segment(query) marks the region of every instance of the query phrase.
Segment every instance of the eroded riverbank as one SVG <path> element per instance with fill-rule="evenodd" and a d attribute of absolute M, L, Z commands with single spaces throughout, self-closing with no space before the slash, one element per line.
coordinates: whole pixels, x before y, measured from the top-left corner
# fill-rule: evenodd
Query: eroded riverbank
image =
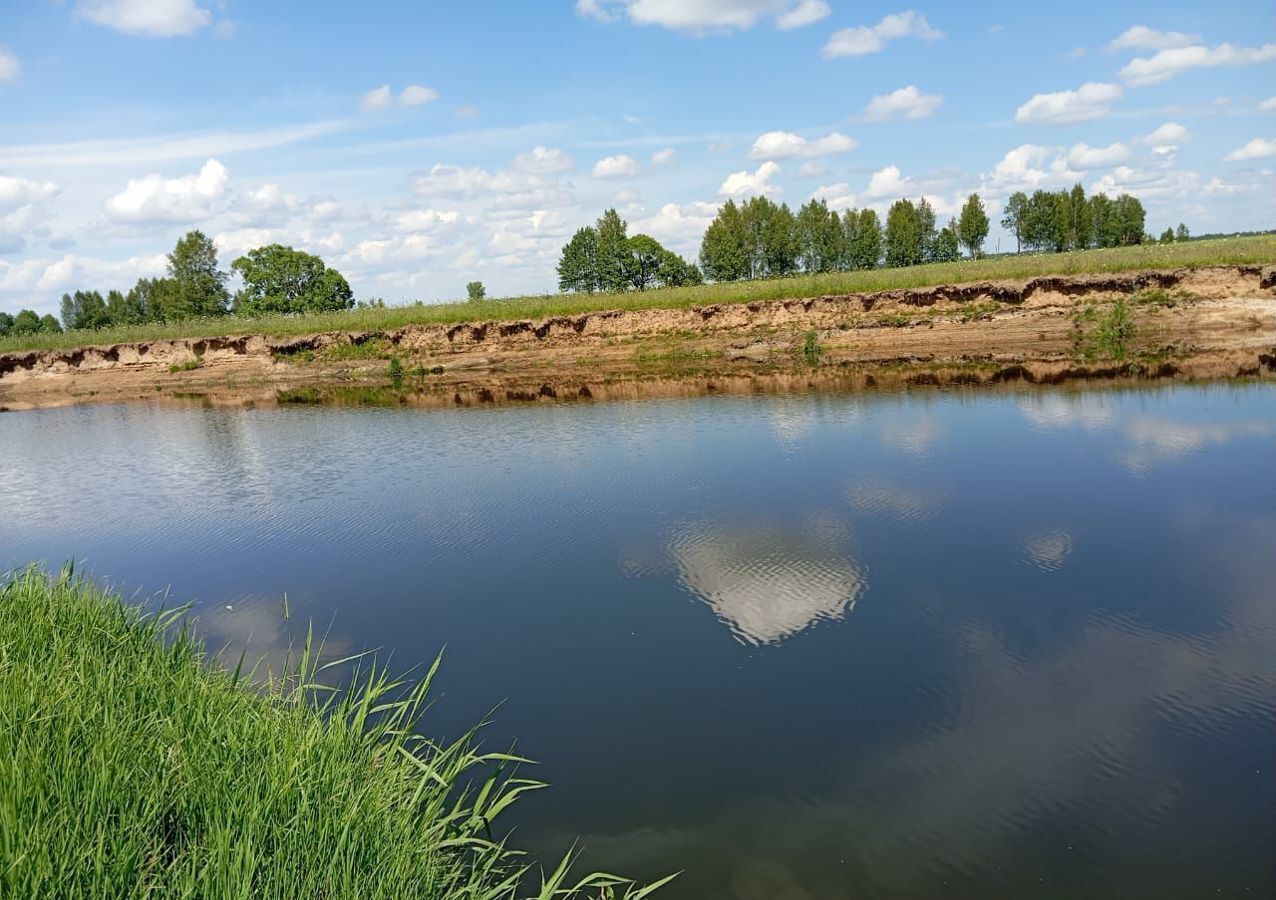
<path fill-rule="evenodd" d="M 16 352 L 0 355 L 0 407 L 12 410 L 83 403 L 197 396 L 215 404 L 386 400 L 425 406 L 804 390 L 922 384 L 993 384 L 1008 381 L 1055 383 L 1088 377 L 1212 379 L 1276 377 L 1276 266 L 1218 266 L 1091 276 L 1061 276 L 670 310 L 604 311 L 536 320 L 482 321 L 448 325 L 412 325 L 387 331 L 336 331 L 285 339 L 253 334 Z M 1131 326 L 1129 335 L 1095 346 L 1086 335 L 1096 317 L 1122 301 Z"/>

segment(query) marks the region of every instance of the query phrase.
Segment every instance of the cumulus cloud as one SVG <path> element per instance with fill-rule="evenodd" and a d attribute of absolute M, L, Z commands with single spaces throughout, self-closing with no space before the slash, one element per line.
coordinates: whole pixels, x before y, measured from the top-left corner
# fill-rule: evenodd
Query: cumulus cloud
<path fill-rule="evenodd" d="M 653 153 L 651 160 L 652 164 L 656 166 L 667 166 L 673 164 L 676 160 L 676 150 L 673 148 L 664 148 Z"/>
<path fill-rule="evenodd" d="M 913 187 L 912 180 L 902 176 L 900 168 L 894 165 L 890 165 L 874 172 L 870 178 L 867 193 L 868 197 L 879 198 L 891 196 L 902 196 L 911 191 Z"/>
<path fill-rule="evenodd" d="M 219 161 L 210 158 L 198 172 L 175 178 L 166 178 L 159 174 L 150 174 L 138 179 L 130 179 L 125 189 L 107 202 L 107 212 L 114 220 L 126 222 L 192 222 L 206 218 L 214 213 L 216 204 L 225 197 L 229 184 L 229 172 Z"/>
<path fill-rule="evenodd" d="M 1056 154 L 1047 147 L 1030 144 L 1023 144 L 1007 152 L 995 166 L 987 181 L 989 187 L 995 191 L 1032 190 L 1049 186 L 1063 186 L 1075 182 L 1079 176 L 1078 172 L 1069 167 L 1066 157 L 1050 158 Z"/>
<path fill-rule="evenodd" d="M 16 80 L 20 73 L 21 69 L 19 60 L 14 54 L 0 47 L 0 83 L 10 82 Z"/>
<path fill-rule="evenodd" d="M 1245 161 L 1276 156 L 1276 140 L 1267 140 L 1259 138 L 1255 138 L 1244 145 L 1231 152 L 1225 157 L 1225 161 Z"/>
<path fill-rule="evenodd" d="M 567 171 L 573 168 L 575 162 L 570 155 L 560 149 L 537 145 L 530 151 L 517 155 L 511 163 L 511 167 L 517 171 L 538 174 L 547 174 Z"/>
<path fill-rule="evenodd" d="M 0 175 L 0 210 L 11 209 L 24 205 L 46 201 L 57 195 L 61 188 L 53 182 L 31 180 L 19 177 Z"/>
<path fill-rule="evenodd" d="M 772 131 L 760 135 L 755 141 L 748 155 L 750 159 L 771 159 L 814 158 L 848 152 L 856 147 L 858 143 L 854 139 L 833 131 L 821 138 L 807 139 L 790 132 Z"/>
<path fill-rule="evenodd" d="M 1274 96 L 1258 104 L 1258 109 L 1261 111 L 1276 111 L 1276 96 Z"/>
<path fill-rule="evenodd" d="M 77 13 L 85 19 L 123 33 L 153 37 L 169 37 L 191 34 L 211 23 L 212 15 L 209 10 L 200 6 L 193 0 L 83 0 L 76 7 Z"/>
<path fill-rule="evenodd" d="M 1257 48 L 1239 47 L 1225 43 L 1212 48 L 1201 45 L 1178 47 L 1162 50 L 1151 57 L 1133 59 L 1119 71 L 1121 76 L 1130 86 L 1144 86 L 1163 82 L 1181 73 L 1198 68 L 1250 65 L 1276 59 L 1276 43 L 1269 43 Z"/>
<path fill-rule="evenodd" d="M 773 19 L 777 27 L 786 30 L 802 27 L 821 20 L 830 14 L 831 9 L 825 0 L 577 0 L 575 7 L 579 15 L 608 23 L 623 17 L 637 25 L 656 25 L 672 29 L 694 32 L 744 30 L 751 28 L 760 20 Z"/>
<path fill-rule="evenodd" d="M 1017 109 L 1015 117 L 1016 121 L 1025 124 L 1041 124 L 1064 125 L 1093 120 L 1107 115 L 1110 110 L 1110 104 L 1122 95 L 1122 90 L 1117 84 L 1089 82 L 1076 89 L 1035 95 Z"/>
<path fill-rule="evenodd" d="M 884 16 L 876 25 L 851 27 L 839 30 L 831 36 L 821 51 L 823 58 L 831 58 L 866 55 L 882 51 L 890 41 L 907 37 L 929 40 L 935 40 L 944 37 L 942 32 L 932 27 L 923 15 L 913 10 Z"/>
<path fill-rule="evenodd" d="M 873 97 L 865 109 L 865 118 L 871 121 L 884 121 L 895 118 L 914 120 L 925 118 L 933 114 L 943 101 L 942 96 L 937 94 L 924 94 L 915 86 L 909 85 L 886 94 Z"/>
<path fill-rule="evenodd" d="M 387 109 L 393 106 L 407 107 L 420 106 L 438 99 L 440 95 L 436 90 L 419 85 L 408 85 L 398 95 L 394 95 L 389 85 L 383 85 L 365 93 L 360 100 L 359 109 L 364 112 L 373 112 Z"/>
<path fill-rule="evenodd" d="M 1176 32 L 1159 31 L 1144 25 L 1137 25 L 1128 29 L 1108 44 L 1108 49 L 1113 50 L 1131 49 L 1142 50 L 1160 50 L 1191 45 L 1199 41 L 1199 36 Z"/>
<path fill-rule="evenodd" d="M 772 160 L 764 161 L 754 172 L 743 171 L 732 173 L 725 179 L 719 190 L 719 195 L 728 196 L 762 195 L 778 192 L 779 188 L 771 184 L 771 180 L 780 170 L 780 166 Z"/>
<path fill-rule="evenodd" d="M 1081 170 L 1110 167 L 1129 159 L 1130 151 L 1126 145 L 1120 142 L 1115 142 L 1106 148 L 1100 147 L 1091 147 L 1084 143 L 1079 143 L 1070 148 L 1066 157 L 1069 165 L 1075 169 Z"/>
<path fill-rule="evenodd" d="M 670 248 L 690 255 L 695 255 L 704 232 L 717 214 L 718 206 L 714 203 L 698 201 L 685 204 L 666 203 L 654 214 L 631 222 L 631 230 L 635 233 L 649 234 Z"/>
<path fill-rule="evenodd" d="M 597 178 L 624 178 L 636 176 L 640 170 L 638 162 L 630 156 L 623 154 L 605 157 L 597 161 L 592 171 L 593 176 Z"/>
<path fill-rule="evenodd" d="M 836 211 L 842 211 L 856 207 L 856 197 L 849 184 L 845 182 L 840 182 L 833 184 L 820 186 L 812 193 L 811 199 L 824 200 L 830 209 Z"/>
<path fill-rule="evenodd" d="M 1191 133 L 1186 127 L 1174 122 L 1166 122 L 1140 139 L 1142 143 L 1155 146 L 1176 145 L 1183 143 L 1191 139 Z"/>

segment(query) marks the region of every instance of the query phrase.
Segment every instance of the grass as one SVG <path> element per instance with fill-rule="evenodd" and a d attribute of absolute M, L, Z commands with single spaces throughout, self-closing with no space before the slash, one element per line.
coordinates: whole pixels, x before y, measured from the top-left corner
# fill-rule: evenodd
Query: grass
<path fill-rule="evenodd" d="M 189 360 L 183 362 L 170 365 L 169 370 L 170 374 L 174 374 L 184 372 L 196 370 L 202 366 L 203 361 L 201 357 L 197 356 Z"/>
<path fill-rule="evenodd" d="M 815 329 L 805 332 L 802 350 L 802 355 L 804 360 L 808 366 L 813 368 L 819 366 L 823 353 L 823 348 L 820 343 L 818 333 Z"/>
<path fill-rule="evenodd" d="M 1080 307 L 1072 314 L 1074 351 L 1077 355 L 1090 359 L 1105 359 L 1124 360 L 1128 354 L 1129 346 L 1136 334 L 1136 327 L 1131 316 L 1129 307 L 1125 299 L 1119 299 L 1104 308 L 1090 303 Z"/>
<path fill-rule="evenodd" d="M 56 348 L 145 340 L 210 337 L 248 333 L 282 337 L 329 331 L 382 331 L 412 324 L 445 324 L 486 319 L 507 320 L 576 314 L 605 309 L 689 308 L 696 306 L 923 287 L 968 281 L 1027 278 L 1040 275 L 1102 273 L 1208 265 L 1276 263 L 1276 235 L 1264 235 L 1049 254 L 1023 254 L 892 269 L 882 269 L 697 286 L 608 295 L 558 294 L 446 304 L 422 304 L 311 315 L 205 319 L 169 324 L 156 323 L 97 331 L 0 337 L 0 352 L 25 349 Z"/>
<path fill-rule="evenodd" d="M 540 876 L 496 834 L 498 814 L 541 784 L 517 776 L 520 759 L 508 754 L 478 752 L 473 732 L 452 743 L 435 744 L 417 733 L 438 662 L 415 682 L 395 679 L 367 655 L 323 664 L 309 639 L 274 678 L 206 657 L 180 609 L 150 616 L 64 570 L 58 577 L 31 568 L 0 582 L 0 897 L 128 898 L 481 898 L 642 897 L 659 885 L 641 889 L 617 877 L 597 874 L 568 882 L 572 854 Z M 348 688 L 338 692 L 320 683 L 339 667 L 356 669 Z"/>

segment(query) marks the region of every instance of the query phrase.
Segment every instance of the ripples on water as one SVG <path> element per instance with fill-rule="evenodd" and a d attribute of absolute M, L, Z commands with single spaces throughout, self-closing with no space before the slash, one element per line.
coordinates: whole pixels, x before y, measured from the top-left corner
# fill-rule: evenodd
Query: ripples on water
<path fill-rule="evenodd" d="M 380 646 L 405 668 L 449 647 L 431 729 L 454 734 L 501 703 L 488 739 L 546 761 L 538 773 L 555 784 L 516 814 L 519 842 L 556 854 L 582 833 L 590 865 L 650 875 L 685 868 L 671 898 L 1273 896 L 1276 819 L 1276 389 L 1260 386 L 1121 392 L 945 393 L 724 399 L 440 412 L 344 409 L 216 410 L 129 406 L 0 415 L 0 564 L 76 559 L 131 591 L 171 589 L 171 602 L 195 601 L 210 642 L 280 659 L 300 622 L 314 621 L 336 651 Z"/>

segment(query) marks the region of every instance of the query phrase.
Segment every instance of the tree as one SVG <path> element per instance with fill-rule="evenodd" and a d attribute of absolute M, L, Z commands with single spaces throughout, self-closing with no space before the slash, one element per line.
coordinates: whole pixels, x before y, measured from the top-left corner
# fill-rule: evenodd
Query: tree
<path fill-rule="evenodd" d="M 733 200 L 728 200 L 720 209 L 717 215 L 707 228 L 702 240 L 700 252 L 700 262 L 704 276 L 718 282 L 732 281 L 751 277 L 751 261 L 749 233 L 742 210 Z"/>
<path fill-rule="evenodd" d="M 63 330 L 57 318 L 50 314 L 46 314 L 39 319 L 39 331 L 43 333 L 49 333 L 51 334 L 62 333 Z"/>
<path fill-rule="evenodd" d="M 989 232 L 990 224 L 983 204 L 978 194 L 974 193 L 970 195 L 962 208 L 957 228 L 959 243 L 966 248 L 972 258 L 978 257 Z"/>
<path fill-rule="evenodd" d="M 842 223 L 837 214 L 829 210 L 825 201 L 813 199 L 799 209 L 796 219 L 797 240 L 799 249 L 799 261 L 804 271 L 811 273 L 834 271 L 842 266 L 846 253 L 845 249 L 846 243 Z"/>
<path fill-rule="evenodd" d="M 883 254 L 883 237 L 881 225 L 876 212 L 867 208 L 859 212 L 849 251 L 852 267 L 858 269 L 872 269 L 878 266 Z M 843 220 L 848 221 L 852 211 Z M 851 231 L 848 226 L 847 233 Z"/>
<path fill-rule="evenodd" d="M 595 226 L 597 237 L 597 276 L 599 289 L 606 292 L 623 292 L 630 282 L 631 256 L 628 243 L 627 224 L 620 217 L 616 210 L 612 208 L 605 211 Z"/>
<path fill-rule="evenodd" d="M 703 276 L 698 266 L 688 263 L 681 257 L 671 251 L 665 250 L 662 256 L 657 276 L 661 284 L 672 287 L 698 285 L 703 283 Z"/>
<path fill-rule="evenodd" d="M 630 257 L 625 267 L 629 275 L 629 283 L 637 290 L 644 290 L 656 282 L 661 265 L 668 251 L 653 238 L 645 234 L 639 234 L 627 239 Z"/>
<path fill-rule="evenodd" d="M 193 230 L 180 239 L 168 257 L 168 273 L 171 284 L 157 297 L 152 317 L 168 321 L 178 321 L 191 317 L 224 315 L 228 310 L 230 295 L 226 288 L 226 274 L 218 269 L 216 248 L 211 239 L 199 230 Z"/>
<path fill-rule="evenodd" d="M 791 274 L 797 270 L 799 249 L 796 218 L 786 204 L 777 206 L 773 201 L 763 196 L 757 196 L 746 202 L 742 210 L 750 259 L 749 277 L 776 277 Z"/>
<path fill-rule="evenodd" d="M 1021 252 L 1026 234 L 1028 198 L 1024 192 L 1019 191 L 1013 193 L 1008 199 L 1003 211 L 1002 227 L 1016 236 L 1016 253 Z"/>
<path fill-rule="evenodd" d="M 11 330 L 11 334 L 15 336 L 20 335 L 33 334 L 39 332 L 41 327 L 41 321 L 39 315 L 30 309 L 23 309 L 15 316 Z"/>
<path fill-rule="evenodd" d="M 923 261 L 923 246 L 922 223 L 916 207 L 908 199 L 901 199 L 892 204 L 888 212 L 885 231 L 885 251 L 886 265 L 893 267 L 915 265 Z"/>
<path fill-rule="evenodd" d="M 235 308 L 238 313 L 249 315 L 312 313 L 349 309 L 354 306 L 353 294 L 346 279 L 336 270 L 327 268 L 320 257 L 279 244 L 271 244 L 250 251 L 232 262 L 231 268 L 241 276 L 245 286 L 235 296 Z"/>
<path fill-rule="evenodd" d="M 1023 221 L 1022 243 L 1034 250 L 1055 249 L 1066 233 L 1066 226 L 1060 217 L 1058 195 L 1039 189 L 1027 200 Z"/>
<path fill-rule="evenodd" d="M 921 234 L 921 245 L 922 261 L 930 261 L 934 259 L 934 242 L 937 236 L 936 225 L 936 216 L 933 208 L 927 199 L 923 196 L 916 206 L 917 218 Z"/>
<path fill-rule="evenodd" d="M 106 303 L 99 292 L 78 290 L 71 294 L 64 294 L 61 301 L 60 311 L 63 325 L 68 329 L 95 329 L 105 327 L 111 323 Z"/>
<path fill-rule="evenodd" d="M 1167 227 L 1160 237 L 1159 242 L 1163 244 L 1175 242 L 1175 233 L 1173 227 Z"/>
<path fill-rule="evenodd" d="M 14 317 L 6 312 L 0 312 L 0 337 L 6 336 L 11 332 L 14 322 Z"/>
<path fill-rule="evenodd" d="M 118 290 L 110 290 L 106 299 L 106 311 L 107 317 L 112 325 L 134 325 L 145 321 L 145 312 L 141 304 L 139 295 L 132 290 L 125 294 Z"/>
<path fill-rule="evenodd" d="M 484 300 L 486 295 L 485 287 L 482 282 L 477 280 L 467 283 L 466 287 L 467 297 L 469 301 L 475 302 Z"/>
<path fill-rule="evenodd" d="M 1146 214 L 1142 203 L 1138 199 L 1127 194 L 1120 194 L 1114 202 L 1113 207 L 1113 213 L 1117 228 L 1118 245 L 1124 246 L 1138 244 L 1144 240 Z"/>
<path fill-rule="evenodd" d="M 165 298 L 173 293 L 173 285 L 171 279 L 161 278 L 140 278 L 126 296 L 126 305 L 135 310 L 140 311 L 141 321 L 150 321 L 162 318 L 158 311 L 163 309 L 166 302 Z"/>
<path fill-rule="evenodd" d="M 1180 223 L 1176 230 L 1176 241 L 1182 242 L 1190 239 L 1190 235 L 1188 227 L 1184 223 Z"/>
<path fill-rule="evenodd" d="M 952 262 L 960 259 L 960 249 L 956 222 L 950 221 L 949 225 L 938 232 L 932 244 L 932 252 L 931 259 L 936 262 Z"/>
<path fill-rule="evenodd" d="M 593 227 L 584 227 L 579 229 L 564 248 L 557 269 L 560 290 L 587 293 L 592 293 L 599 289 L 598 264 L 598 235 Z"/>
<path fill-rule="evenodd" d="M 1087 249 L 1093 241 L 1090 209 L 1083 186 L 1078 183 L 1073 186 L 1069 195 L 1068 216 L 1069 214 L 1068 241 L 1070 249 Z"/>
<path fill-rule="evenodd" d="M 1112 201 L 1104 193 L 1098 193 L 1090 197 L 1088 204 L 1093 246 L 1103 248 L 1116 246 L 1119 242 L 1119 230 Z"/>

